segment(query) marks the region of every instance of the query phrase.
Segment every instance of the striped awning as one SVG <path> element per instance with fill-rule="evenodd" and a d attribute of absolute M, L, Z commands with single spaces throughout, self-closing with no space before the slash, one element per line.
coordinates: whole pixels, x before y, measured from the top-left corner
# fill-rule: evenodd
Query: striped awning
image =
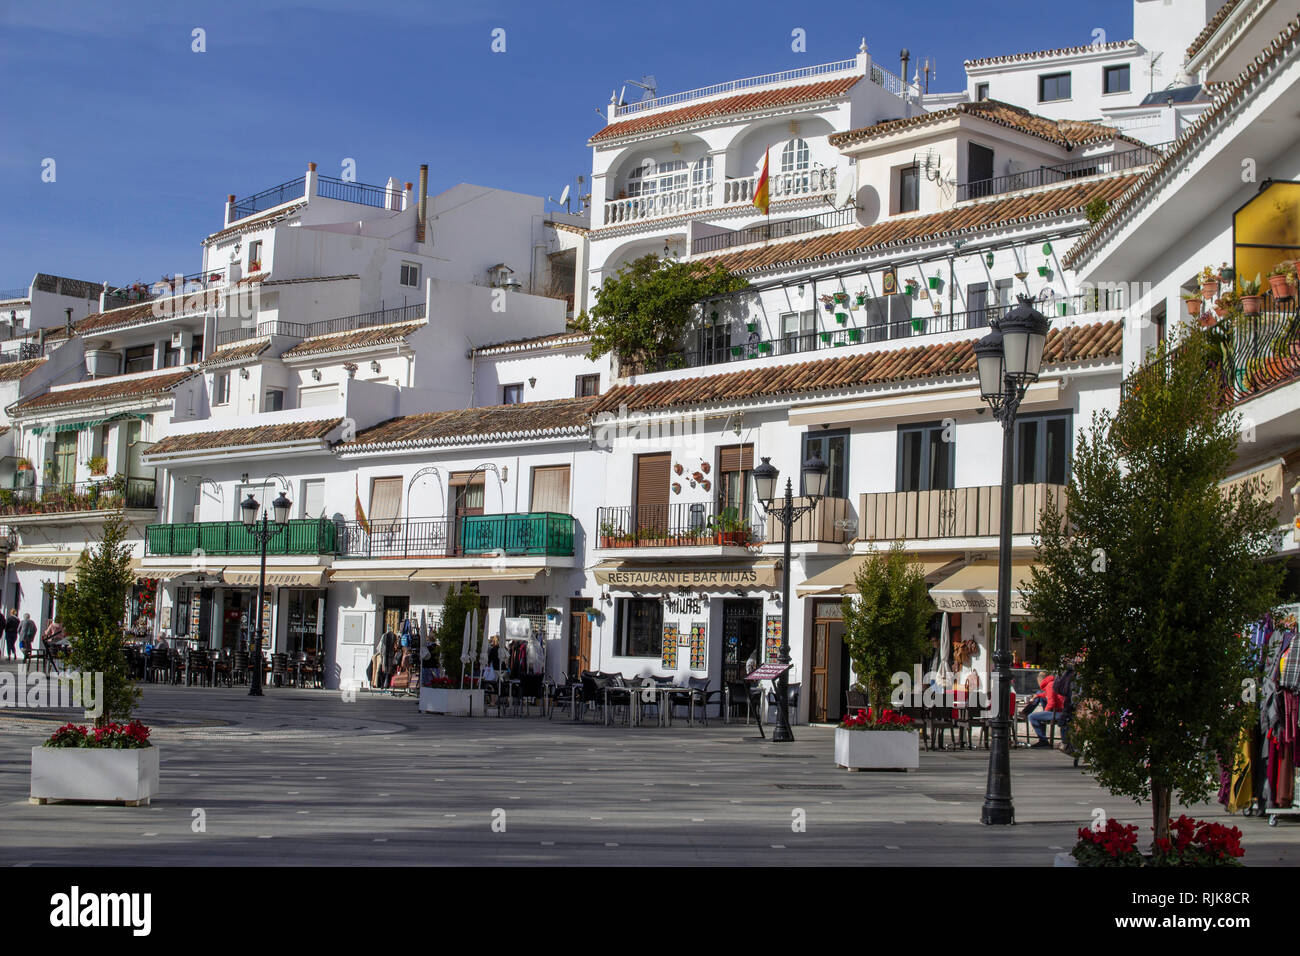
<path fill-rule="evenodd" d="M 416 572 L 410 568 L 382 568 L 378 569 L 370 568 L 331 569 L 329 579 L 333 582 L 384 582 L 407 581 Z"/>
<path fill-rule="evenodd" d="M 215 578 L 219 577 L 224 569 L 220 567 L 197 567 L 192 564 L 183 565 L 168 565 L 144 567 L 133 567 L 133 573 L 136 580 L 151 579 L 161 581 L 170 581 L 191 574 L 209 576 Z"/>
<path fill-rule="evenodd" d="M 26 548 L 19 547 L 8 554 L 8 564 L 19 567 L 40 568 L 69 569 L 76 565 L 80 557 L 80 552 L 66 551 L 55 551 L 46 549 Z"/>
<path fill-rule="evenodd" d="M 320 587 L 323 582 L 326 569 L 319 567 L 276 567 L 266 569 L 265 585 L 271 587 Z M 262 576 L 258 568 L 234 570 L 227 568 L 223 573 L 223 580 L 226 584 L 245 587 L 257 587 Z"/>
<path fill-rule="evenodd" d="M 806 580 L 795 587 L 796 595 L 800 597 L 815 595 L 829 596 L 858 593 L 855 583 L 857 573 L 867 559 L 868 554 L 858 554 L 846 559 Z M 923 554 L 912 553 L 907 556 L 921 565 L 927 581 L 931 581 L 941 572 L 960 559 L 961 555 L 955 553 Z"/>
<path fill-rule="evenodd" d="M 523 582 L 534 580 L 543 570 L 537 567 L 503 568 L 454 566 L 427 568 L 416 571 L 409 579 L 413 582 L 445 582 L 498 581 Z"/>
<path fill-rule="evenodd" d="M 998 561 L 975 561 L 962 567 L 932 587 L 929 593 L 940 611 L 997 614 Z M 1013 559 L 1011 566 L 1010 613 L 1022 616 L 1025 612 L 1023 589 L 1031 580 L 1030 569 L 1033 565 L 1032 559 Z"/>

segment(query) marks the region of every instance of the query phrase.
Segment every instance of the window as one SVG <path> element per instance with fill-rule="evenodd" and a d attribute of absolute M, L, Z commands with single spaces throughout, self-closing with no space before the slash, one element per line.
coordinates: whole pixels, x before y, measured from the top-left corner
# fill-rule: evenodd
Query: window
<path fill-rule="evenodd" d="M 544 635 L 546 631 L 546 597 L 539 595 L 511 595 L 506 597 L 506 609 L 509 617 L 520 617 L 527 618 L 530 622 L 534 631 Z"/>
<path fill-rule="evenodd" d="M 73 431 L 63 431 L 56 434 L 52 454 L 51 485 L 72 484 L 75 480 L 78 438 L 79 432 Z"/>
<path fill-rule="evenodd" d="M 532 485 L 530 511 L 537 513 L 569 514 L 570 480 L 570 465 L 532 467 Z"/>
<path fill-rule="evenodd" d="M 503 386 L 503 404 L 515 404 L 523 402 L 523 383 L 511 384 Z"/>
<path fill-rule="evenodd" d="M 720 516 L 729 511 L 742 521 L 750 517 L 750 482 L 753 466 L 753 444 L 739 444 L 720 447 L 718 451 L 718 512 Z"/>
<path fill-rule="evenodd" d="M 224 405 L 229 403 L 230 399 L 230 372 L 228 371 L 214 373 L 212 391 L 212 405 Z"/>
<path fill-rule="evenodd" d="M 191 603 L 198 600 L 199 596 L 194 593 L 196 589 L 188 587 L 177 587 L 176 592 L 176 602 L 173 606 L 173 617 L 172 632 L 175 637 L 187 637 L 190 633 L 190 623 Z"/>
<path fill-rule="evenodd" d="M 615 602 L 614 641 L 615 655 L 634 657 L 660 658 L 662 650 L 662 603 L 656 598 L 617 598 Z"/>
<path fill-rule="evenodd" d="M 264 407 L 263 411 L 268 412 L 281 411 L 284 407 L 284 389 L 268 389 L 265 393 Z"/>
<path fill-rule="evenodd" d="M 975 101 L 984 101 L 989 99 L 989 83 L 986 82 L 977 84 L 975 88 Z"/>
<path fill-rule="evenodd" d="M 373 532 L 392 530 L 400 514 L 404 479 L 399 477 L 372 478 L 370 501 L 367 517 Z"/>
<path fill-rule="evenodd" d="M 1071 73 L 1061 73 L 1041 75 L 1038 79 L 1039 91 L 1039 102 L 1067 100 L 1071 98 Z"/>
<path fill-rule="evenodd" d="M 414 287 L 418 287 L 419 283 L 419 265 L 407 262 L 403 262 L 401 266 L 399 283 L 403 286 Z"/>
<path fill-rule="evenodd" d="M 954 437 L 942 421 L 923 424 L 900 426 L 898 432 L 897 491 L 926 491 L 954 488 Z"/>
<path fill-rule="evenodd" d="M 1064 484 L 1068 482 L 1072 446 L 1071 437 L 1071 413 L 1063 412 L 1019 419 L 1016 424 L 1015 459 L 1014 468 L 1015 482 L 1019 484 L 1047 483 L 1052 484 Z"/>
<path fill-rule="evenodd" d="M 785 313 L 780 316 L 782 343 L 782 352 L 787 354 L 815 349 L 817 345 L 816 338 L 816 310 Z"/>
<path fill-rule="evenodd" d="M 968 284 L 966 291 L 966 305 L 967 309 L 966 322 L 966 328 L 977 328 L 987 326 L 989 318 L 987 309 L 989 288 L 986 282 Z"/>
<path fill-rule="evenodd" d="M 189 361 L 190 364 L 198 363 L 202 359 L 203 353 L 203 335 L 197 334 L 192 337 Z"/>
<path fill-rule="evenodd" d="M 154 369 L 154 349 L 152 345 L 141 345 L 143 346 L 128 347 L 125 351 L 125 360 L 124 373 L 128 373 L 148 371 Z"/>
<path fill-rule="evenodd" d="M 250 272 L 255 271 L 261 268 L 262 247 L 264 243 L 260 240 L 250 242 L 249 246 L 248 261 L 248 268 Z"/>
<path fill-rule="evenodd" d="M 713 156 L 707 156 L 693 163 L 691 170 L 691 204 L 694 207 L 711 205 L 711 194 L 713 175 Z"/>
<path fill-rule="evenodd" d="M 631 171 L 626 189 L 628 197 L 649 196 L 686 187 L 691 174 L 685 160 L 671 160 L 656 164 L 653 160 L 646 160 L 643 165 Z M 707 167 L 701 167 L 701 176 L 706 169 L 710 177 L 712 160 L 709 156 Z"/>
<path fill-rule="evenodd" d="M 325 483 L 323 479 L 311 479 L 302 481 L 300 496 L 300 516 L 304 518 L 318 518 L 324 516 L 325 506 L 324 487 Z"/>
<path fill-rule="evenodd" d="M 848 460 L 849 432 L 845 430 L 804 433 L 802 461 L 807 461 L 815 452 L 829 467 L 826 496 L 834 498 L 848 498 Z M 806 494 L 806 489 L 801 487 L 801 493 Z"/>
<path fill-rule="evenodd" d="M 338 385 L 330 385 L 311 387 L 300 387 L 298 404 L 300 408 L 319 407 L 334 404 L 338 401 Z"/>
<path fill-rule="evenodd" d="M 1103 94 L 1128 92 L 1130 88 L 1130 68 L 1128 64 L 1105 67 L 1103 73 Z"/>
<path fill-rule="evenodd" d="M 581 375 L 575 377 L 575 397 L 584 397 L 595 396 L 600 393 L 600 376 L 598 372 L 593 374 Z"/>
<path fill-rule="evenodd" d="M 903 213 L 919 210 L 919 172 L 916 166 L 910 166 L 899 169 L 899 195 L 898 212 Z"/>
<path fill-rule="evenodd" d="M 325 590 L 295 590 L 289 591 L 287 632 L 289 652 L 318 651 L 323 637 L 323 624 L 322 613 L 326 594 Z"/>
<path fill-rule="evenodd" d="M 172 346 L 170 340 L 164 343 L 163 354 L 163 367 L 168 368 L 173 368 L 178 367 L 183 364 L 183 358 L 184 354 L 183 350 Z"/>
<path fill-rule="evenodd" d="M 800 137 L 790 141 L 782 148 L 780 170 L 783 173 L 809 169 L 810 155 L 808 143 Z"/>

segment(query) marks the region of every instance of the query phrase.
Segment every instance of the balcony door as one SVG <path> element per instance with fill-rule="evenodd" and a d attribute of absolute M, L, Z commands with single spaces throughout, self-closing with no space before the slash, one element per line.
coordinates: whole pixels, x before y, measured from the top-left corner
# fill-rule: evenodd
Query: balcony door
<path fill-rule="evenodd" d="M 968 285 L 966 297 L 967 313 L 966 328 L 980 328 L 988 325 L 988 284 L 982 282 Z"/>
<path fill-rule="evenodd" d="M 372 538 L 387 542 L 401 535 L 398 519 L 400 513 L 403 479 L 399 476 L 372 479 L 369 512 L 368 516 Z"/>
<path fill-rule="evenodd" d="M 591 598 L 570 598 L 570 626 L 567 676 L 572 680 L 578 680 L 583 672 L 591 669 L 591 649 L 592 623 L 587 614 L 587 610 L 594 605 Z"/>
<path fill-rule="evenodd" d="M 534 513 L 570 514 L 570 465 L 538 467 L 532 468 L 532 485 L 530 511 Z"/>
<path fill-rule="evenodd" d="M 632 530 L 639 532 L 649 531 L 664 536 L 668 533 L 671 453 L 639 454 L 636 459 L 634 521 Z"/>
<path fill-rule="evenodd" d="M 785 313 L 781 315 L 782 354 L 787 354 L 814 350 L 816 346 L 816 311 L 811 311 Z"/>
<path fill-rule="evenodd" d="M 953 489 L 954 485 L 954 443 L 951 439 L 950 427 L 941 422 L 902 426 L 898 431 L 897 492 L 911 492 Z"/>
<path fill-rule="evenodd" d="M 967 198 L 975 198 L 991 194 L 994 163 L 994 150 L 971 142 L 968 146 L 967 176 L 968 190 Z"/>
<path fill-rule="evenodd" d="M 449 484 L 453 500 L 453 527 L 449 542 L 449 554 L 463 554 L 465 518 L 484 514 L 485 494 L 485 476 L 481 473 L 454 473 L 451 477 Z"/>
<path fill-rule="evenodd" d="M 51 484 L 58 485 L 71 484 L 75 482 L 78 431 L 63 431 L 56 433 L 52 459 Z"/>
<path fill-rule="evenodd" d="M 750 494 L 753 465 L 753 444 L 741 444 L 720 447 L 718 467 L 718 515 L 727 520 L 734 519 L 747 524 L 750 517 Z M 740 529 L 724 527 L 723 531 L 734 531 Z"/>

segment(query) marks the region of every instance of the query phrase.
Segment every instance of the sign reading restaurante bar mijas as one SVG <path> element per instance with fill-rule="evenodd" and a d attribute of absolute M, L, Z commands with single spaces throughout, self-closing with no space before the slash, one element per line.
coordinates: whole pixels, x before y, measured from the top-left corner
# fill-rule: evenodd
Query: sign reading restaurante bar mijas
<path fill-rule="evenodd" d="M 602 584 L 618 588 L 677 588 L 738 590 L 775 588 L 778 583 L 779 562 L 771 561 L 730 567 L 703 567 L 650 565 L 640 566 L 625 564 L 598 565 L 594 570 L 597 581 Z"/>

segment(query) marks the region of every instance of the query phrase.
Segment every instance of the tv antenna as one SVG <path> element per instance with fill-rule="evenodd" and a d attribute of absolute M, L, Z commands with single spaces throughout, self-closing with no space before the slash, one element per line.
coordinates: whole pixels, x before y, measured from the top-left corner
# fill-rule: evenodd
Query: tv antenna
<path fill-rule="evenodd" d="M 937 79 L 937 66 L 933 57 L 928 55 L 923 58 L 921 73 L 924 78 L 923 93 L 928 95 L 929 91 L 930 82 L 932 78 Z"/>
<path fill-rule="evenodd" d="M 657 95 L 657 82 L 654 74 L 643 74 L 640 81 L 628 80 L 626 84 L 640 88 L 643 92 L 642 100 L 654 99 Z M 623 103 L 623 98 L 620 94 L 620 103 Z M 623 86 L 624 92 L 627 86 Z"/>

